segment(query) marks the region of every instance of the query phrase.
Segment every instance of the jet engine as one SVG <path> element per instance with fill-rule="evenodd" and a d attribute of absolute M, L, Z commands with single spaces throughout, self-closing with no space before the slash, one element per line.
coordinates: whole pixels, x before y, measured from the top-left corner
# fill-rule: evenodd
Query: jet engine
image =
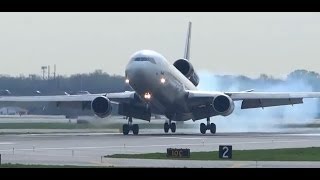
<path fill-rule="evenodd" d="M 96 115 L 101 118 L 102 118 L 106 117 L 110 115 L 112 111 L 111 101 L 106 97 L 102 96 L 98 97 L 96 97 L 91 103 L 91 108 Z"/>
<path fill-rule="evenodd" d="M 226 116 L 230 115 L 234 110 L 234 103 L 232 99 L 228 96 L 224 95 L 217 95 L 219 96 L 215 97 L 212 104 L 213 108 L 219 115 Z"/>
<path fill-rule="evenodd" d="M 183 59 L 178 59 L 180 60 L 175 61 L 173 65 L 186 77 L 196 86 L 199 84 L 199 78 L 195 71 L 194 70 L 194 69 L 191 63 L 187 60 Z"/>

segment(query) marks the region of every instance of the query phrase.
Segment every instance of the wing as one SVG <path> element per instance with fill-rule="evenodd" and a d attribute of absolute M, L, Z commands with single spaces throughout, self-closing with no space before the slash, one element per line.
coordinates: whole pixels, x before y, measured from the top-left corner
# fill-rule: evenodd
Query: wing
<path fill-rule="evenodd" d="M 240 100 L 242 100 L 241 109 L 258 108 L 260 108 L 274 106 L 288 105 L 299 104 L 303 103 L 303 98 L 320 98 L 320 93 L 318 92 L 265 92 L 232 92 L 228 93 L 224 93 L 228 95 L 235 101 Z"/>
<path fill-rule="evenodd" d="M 24 107 L 37 106 L 39 105 L 44 108 L 48 105 L 48 107 L 53 105 L 60 108 L 69 108 L 85 110 L 91 110 L 91 103 L 95 98 L 103 96 L 107 97 L 111 101 L 112 105 L 118 105 L 118 109 L 117 114 L 125 116 L 132 117 L 144 120 L 150 121 L 151 116 L 151 112 L 147 110 L 144 102 L 140 98 L 134 91 L 127 91 L 125 92 L 114 93 L 94 94 L 68 95 L 41 96 L 0 96 L 0 105 L 4 106 L 11 105 L 16 105 L 20 107 Z"/>
<path fill-rule="evenodd" d="M 188 91 L 189 95 L 188 94 L 189 100 L 194 105 L 202 105 L 206 104 L 211 103 L 214 98 L 219 95 L 225 95 L 229 96 L 232 100 L 237 101 L 242 101 L 241 108 L 242 109 L 256 108 L 260 108 L 274 106 L 288 105 L 299 104 L 303 103 L 303 98 L 320 98 L 320 92 L 247 92 L 218 92 L 198 91 Z"/>
<path fill-rule="evenodd" d="M 0 96 L 0 104 L 5 105 L 3 104 L 8 105 L 26 103 L 28 104 L 33 103 L 55 103 L 57 107 L 61 107 L 61 106 L 77 108 L 80 107 L 83 109 L 90 108 L 90 105 L 91 101 L 95 99 L 96 97 L 105 96 L 113 103 L 130 103 L 134 101 L 137 102 L 137 97 L 134 91 L 125 91 L 127 92 L 114 93 L 91 94 L 71 95 L 64 95 L 42 96 Z"/>

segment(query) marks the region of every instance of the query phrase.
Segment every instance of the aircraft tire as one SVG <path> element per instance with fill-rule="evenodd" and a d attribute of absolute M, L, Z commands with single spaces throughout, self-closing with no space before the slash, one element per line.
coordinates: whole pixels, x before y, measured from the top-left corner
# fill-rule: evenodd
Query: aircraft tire
<path fill-rule="evenodd" d="M 123 135 L 128 135 L 130 130 L 130 129 L 128 124 L 124 124 L 123 127 Z"/>
<path fill-rule="evenodd" d="M 170 127 L 168 123 L 166 123 L 168 122 L 164 123 L 164 132 L 167 133 L 168 133 Z"/>
<path fill-rule="evenodd" d="M 138 124 L 133 124 L 132 129 L 134 135 L 138 135 L 139 133 L 139 128 Z"/>
<path fill-rule="evenodd" d="M 172 133 L 175 133 L 176 131 L 176 123 L 171 123 L 171 127 L 170 128 Z"/>
<path fill-rule="evenodd" d="M 200 131 L 202 134 L 206 134 L 207 126 L 203 123 L 201 123 L 200 126 Z"/>
<path fill-rule="evenodd" d="M 216 125 L 213 123 L 211 123 L 210 126 L 210 132 L 213 134 L 217 133 L 216 132 Z"/>

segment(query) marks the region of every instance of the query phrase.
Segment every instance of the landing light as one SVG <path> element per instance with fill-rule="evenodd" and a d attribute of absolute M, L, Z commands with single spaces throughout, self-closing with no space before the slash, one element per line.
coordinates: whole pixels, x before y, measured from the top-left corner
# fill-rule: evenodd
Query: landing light
<path fill-rule="evenodd" d="M 129 83 L 129 79 L 126 79 L 125 82 L 126 83 L 128 84 Z"/>
<path fill-rule="evenodd" d="M 151 94 L 147 92 L 147 93 L 144 94 L 144 98 L 147 99 L 151 99 Z"/>
<path fill-rule="evenodd" d="M 163 85 L 166 81 L 166 79 L 165 78 L 161 78 L 160 81 Z"/>

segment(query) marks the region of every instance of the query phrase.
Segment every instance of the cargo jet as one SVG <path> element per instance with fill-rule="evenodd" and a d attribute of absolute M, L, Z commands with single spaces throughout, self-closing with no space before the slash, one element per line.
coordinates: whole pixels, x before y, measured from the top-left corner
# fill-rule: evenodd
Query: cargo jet
<path fill-rule="evenodd" d="M 133 123 L 133 118 L 147 121 L 151 121 L 151 115 L 165 115 L 167 118 L 163 128 L 165 133 L 172 132 L 176 132 L 176 121 L 199 120 L 206 119 L 207 123 L 200 123 L 200 131 L 203 135 L 209 130 L 212 134 L 216 133 L 216 125 L 210 122 L 210 117 L 217 116 L 227 116 L 234 112 L 234 101 L 241 101 L 241 109 L 256 108 L 261 108 L 274 106 L 300 104 L 303 103 L 303 98 L 320 98 L 320 92 L 299 92 L 295 93 L 285 92 L 255 92 L 251 90 L 238 92 L 229 92 L 201 91 L 196 88 L 200 80 L 190 60 L 191 22 L 189 22 L 184 57 L 177 60 L 172 64 L 162 55 L 152 50 L 140 50 L 132 55 L 125 69 L 125 82 L 132 87 L 133 91 L 129 91 L 114 93 L 66 95 L 46 96 L 4 96 L 0 97 L 0 103 L 21 103 L 25 102 L 29 103 L 44 102 L 54 103 L 57 108 L 69 107 L 78 108 L 83 110 L 88 109 L 93 111 L 95 115 L 101 118 L 105 118 L 111 114 L 114 105 L 118 106 L 118 114 L 127 117 L 128 123 L 124 124 L 122 128 L 124 135 L 128 135 L 130 131 L 136 136 L 139 132 L 139 126 Z"/>

